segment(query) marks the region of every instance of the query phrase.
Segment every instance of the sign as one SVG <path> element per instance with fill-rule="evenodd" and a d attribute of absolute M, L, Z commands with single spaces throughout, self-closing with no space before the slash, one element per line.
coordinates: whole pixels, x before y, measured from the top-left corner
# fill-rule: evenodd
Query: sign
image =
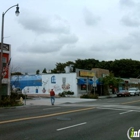
<path fill-rule="evenodd" d="M 134 127 L 131 127 L 128 129 L 128 131 L 127 131 L 127 136 L 129 140 L 134 140 L 136 138 L 137 139 L 137 138 L 140 138 L 140 129 L 139 130 L 135 131 Z M 135 138 L 133 139 L 133 138 Z"/>
<path fill-rule="evenodd" d="M 139 80 L 140 79 L 134 78 L 130 78 L 130 83 L 138 84 Z"/>
<path fill-rule="evenodd" d="M 79 76 L 88 77 L 93 77 L 95 75 L 93 71 L 85 71 L 81 70 L 80 72 L 79 70 Z"/>
<path fill-rule="evenodd" d="M 9 67 L 11 59 L 8 61 L 7 60 L 4 67 L 3 65 L 3 70 L 2 74 L 3 78 L 9 78 Z M 6 58 L 5 56 L 6 60 L 10 58 L 7 57 L 9 56 L 8 53 Z M 6 55 L 5 53 L 4 56 Z"/>
<path fill-rule="evenodd" d="M 3 66 L 2 75 L 2 83 L 6 84 L 5 83 L 7 82 L 7 84 L 10 77 L 10 74 L 9 67 L 11 59 L 10 58 L 11 53 L 10 46 L 9 44 L 3 44 L 3 53 L 2 62 Z M 0 56 L 1 54 L 1 42 L 0 44 Z M 1 60 L 0 62 L 1 64 Z"/>

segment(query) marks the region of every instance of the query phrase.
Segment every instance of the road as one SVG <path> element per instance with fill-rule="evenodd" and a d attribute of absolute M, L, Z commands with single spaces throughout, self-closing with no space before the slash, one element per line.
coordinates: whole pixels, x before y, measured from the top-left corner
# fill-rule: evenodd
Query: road
<path fill-rule="evenodd" d="M 94 140 L 105 140 L 103 139 L 110 140 L 128 140 L 127 134 L 128 128 L 133 127 L 137 132 L 140 128 L 140 96 L 134 97 L 126 97 L 102 99 L 98 99 L 97 101 L 91 102 L 93 101 L 81 103 L 67 104 L 63 104 L 56 106 L 46 106 L 42 105 L 38 106 L 27 106 L 14 108 L 0 109 L 0 140 L 10 140 L 8 139 L 17 140 Z M 132 138 L 135 139 L 137 138 Z"/>

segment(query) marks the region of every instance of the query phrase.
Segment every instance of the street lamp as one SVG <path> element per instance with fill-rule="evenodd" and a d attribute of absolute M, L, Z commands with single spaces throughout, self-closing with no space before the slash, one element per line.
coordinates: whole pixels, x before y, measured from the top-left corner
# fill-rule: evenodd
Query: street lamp
<path fill-rule="evenodd" d="M 2 86 L 3 72 L 3 47 L 4 33 L 4 17 L 5 15 L 11 8 L 16 7 L 15 15 L 16 14 L 18 16 L 20 12 L 19 13 L 19 8 L 18 4 L 16 5 L 14 5 L 9 8 L 4 12 L 2 14 L 2 22 L 1 35 L 1 51 L 0 64 L 0 90 Z"/>

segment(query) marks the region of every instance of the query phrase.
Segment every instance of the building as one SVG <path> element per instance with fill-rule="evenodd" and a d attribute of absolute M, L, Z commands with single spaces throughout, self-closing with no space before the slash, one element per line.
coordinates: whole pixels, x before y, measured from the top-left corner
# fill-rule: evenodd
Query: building
<path fill-rule="evenodd" d="M 21 89 L 23 94 L 49 94 L 50 90 L 53 89 L 54 89 L 55 93 L 58 94 L 63 92 L 64 91 L 73 91 L 75 93 L 75 97 L 77 95 L 76 88 L 76 73 L 63 73 L 59 74 L 51 74 L 33 75 L 28 75 L 12 76 L 11 81 L 11 85 L 13 90 L 15 88 L 19 88 Z"/>
<path fill-rule="evenodd" d="M 3 44 L 3 51 L 2 56 L 2 60 L 1 62 L 0 60 L 0 64 L 2 61 L 2 68 L 0 67 L 0 71 L 2 70 L 2 82 L 1 80 L 2 88 L 0 90 L 0 95 L 10 95 L 10 67 L 9 67 L 11 59 L 11 46 L 8 44 Z M 0 50 L 0 57 L 1 55 L 1 48 Z M 0 45 L 1 47 L 1 42 Z M 1 63 L 0 65 L 1 66 Z"/>
<path fill-rule="evenodd" d="M 94 72 L 95 73 L 97 78 L 99 78 L 104 77 L 109 75 L 109 70 L 105 69 L 97 68 L 92 68 L 92 72 L 93 70 Z"/>
<path fill-rule="evenodd" d="M 59 73 L 55 74 L 51 73 L 38 75 L 28 75 L 12 76 L 11 79 L 11 85 L 13 89 L 16 88 L 17 88 L 21 89 L 23 94 L 47 95 L 49 95 L 49 91 L 53 88 L 56 94 L 56 95 L 63 92 L 64 91 L 70 91 L 74 92 L 74 97 L 79 97 L 84 94 L 93 93 L 98 93 L 99 95 L 103 95 L 104 91 L 103 85 L 99 80 L 100 77 L 103 77 L 109 75 L 109 71 L 104 69 L 95 68 L 91 70 L 77 69 L 76 68 L 76 72 L 71 72 L 71 67 L 66 66 L 65 71 L 67 73 Z"/>
<path fill-rule="evenodd" d="M 12 89 L 18 88 L 21 89 L 23 94 L 42 94 L 47 95 L 51 89 L 54 89 L 55 93 L 58 94 L 63 92 L 64 91 L 70 91 L 74 92 L 74 95 L 72 96 L 78 97 L 86 93 L 90 93 L 93 87 L 93 85 L 97 85 L 94 83 L 97 83 L 97 79 L 94 72 L 90 70 L 76 69 L 76 72 L 72 73 L 69 71 L 67 70 L 66 72 L 68 73 L 51 74 L 33 75 L 20 75 L 12 76 L 11 79 L 11 85 Z"/>

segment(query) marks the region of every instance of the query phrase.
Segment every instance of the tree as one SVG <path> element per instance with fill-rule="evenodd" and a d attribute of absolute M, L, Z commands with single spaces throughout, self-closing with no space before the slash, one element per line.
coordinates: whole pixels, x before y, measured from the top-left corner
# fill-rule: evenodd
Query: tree
<path fill-rule="evenodd" d="M 47 73 L 46 68 L 43 68 L 45 69 L 41 72 L 43 73 Z"/>
<path fill-rule="evenodd" d="M 57 73 L 64 73 L 65 63 L 57 63 L 56 65 Z"/>
<path fill-rule="evenodd" d="M 21 68 L 18 66 L 10 65 L 10 71 L 11 75 L 23 75 L 21 72 Z"/>
<path fill-rule="evenodd" d="M 70 66 L 72 64 L 74 67 L 74 69 L 73 71 L 74 73 L 76 68 L 81 69 L 91 70 L 92 68 L 96 68 L 107 69 L 114 74 L 115 77 L 130 78 L 137 78 L 140 74 L 140 61 L 133 60 L 129 59 L 123 59 L 112 61 L 101 61 L 101 62 L 98 60 L 91 58 L 93 59 L 84 59 L 86 60 L 78 59 L 74 61 L 76 62 L 69 61 L 65 63 L 56 63 L 56 67 L 52 70 L 52 73 L 63 73 L 65 72 L 64 68 L 67 66 Z"/>
<path fill-rule="evenodd" d="M 39 74 L 40 72 L 40 70 L 38 70 L 37 69 L 36 74 Z"/>
<path fill-rule="evenodd" d="M 91 69 L 96 67 L 98 65 L 99 61 L 94 59 L 84 59 L 86 60 L 77 59 L 75 62 L 75 68 L 84 69 L 91 70 Z"/>
<path fill-rule="evenodd" d="M 127 59 L 123 59 L 119 60 L 115 60 L 112 64 L 112 68 L 111 69 L 115 76 L 117 77 L 120 76 L 118 77 L 129 78 L 131 77 L 136 78 L 140 73 L 140 62 L 135 60 Z"/>
<path fill-rule="evenodd" d="M 109 93 L 109 89 L 112 89 L 112 92 L 114 92 L 114 89 L 117 88 L 118 89 L 120 83 L 124 81 L 120 78 L 118 78 L 114 77 L 113 73 L 109 73 L 111 74 L 109 76 L 105 76 L 105 77 L 98 79 L 101 80 L 99 81 L 103 83 L 105 89 L 104 90 L 106 93 L 107 95 Z"/>

